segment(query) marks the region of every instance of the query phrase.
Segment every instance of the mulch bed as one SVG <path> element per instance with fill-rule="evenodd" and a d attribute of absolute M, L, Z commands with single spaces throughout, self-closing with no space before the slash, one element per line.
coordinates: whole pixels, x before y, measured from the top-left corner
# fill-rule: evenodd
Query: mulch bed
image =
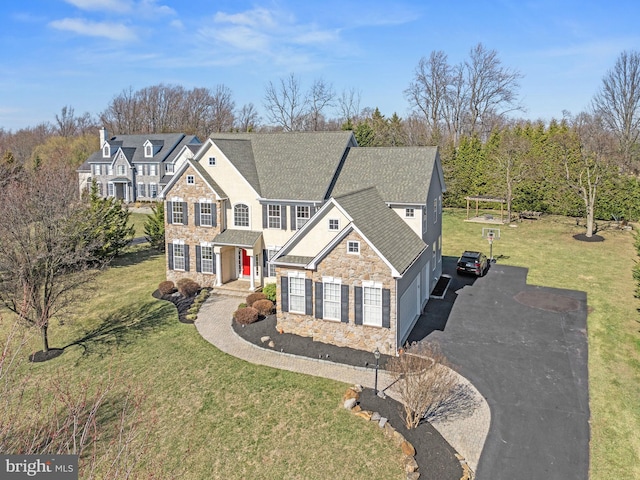
<path fill-rule="evenodd" d="M 364 389 L 359 398 L 360 407 L 365 410 L 376 411 L 389 420 L 392 426 L 401 433 L 416 449 L 416 458 L 422 478 L 432 478 L 442 480 L 460 480 L 462 473 L 460 463 L 455 456 L 455 451 L 430 423 L 425 421 L 415 429 L 407 430 L 401 416 L 401 405 L 389 397 L 383 399 L 375 395 L 372 389 Z M 276 329 L 276 315 L 270 315 L 254 323 L 244 326 L 232 321 L 234 331 L 243 339 L 263 348 L 311 358 L 316 358 L 356 366 L 372 368 L 371 374 L 373 378 L 375 361 L 372 353 L 343 347 L 339 347 L 315 341 L 311 338 L 285 333 L 280 334 Z M 270 348 L 260 339 L 268 335 L 275 344 L 275 348 Z M 382 355 L 378 364 L 382 369 L 390 356 Z"/>
<path fill-rule="evenodd" d="M 441 276 L 435 286 L 431 294 L 432 297 L 443 297 L 446 291 L 451 280 L 450 277 Z"/>
<path fill-rule="evenodd" d="M 595 234 L 588 238 L 586 234 L 577 234 L 572 237 L 576 240 L 584 242 L 601 242 L 605 240 L 602 236 Z"/>
<path fill-rule="evenodd" d="M 186 316 L 194 301 L 197 296 L 188 297 L 188 298 L 176 293 L 173 294 L 163 295 L 157 290 L 152 293 L 152 295 L 154 298 L 167 301 L 174 304 L 177 308 L 179 321 L 186 324 L 192 324 L 195 322 L 192 320 L 187 320 Z"/>
<path fill-rule="evenodd" d="M 60 348 L 51 348 L 46 352 L 42 351 L 38 351 L 33 353 L 29 356 L 29 361 L 36 363 L 43 362 L 50 360 L 59 356 L 64 353 L 64 349 Z"/>

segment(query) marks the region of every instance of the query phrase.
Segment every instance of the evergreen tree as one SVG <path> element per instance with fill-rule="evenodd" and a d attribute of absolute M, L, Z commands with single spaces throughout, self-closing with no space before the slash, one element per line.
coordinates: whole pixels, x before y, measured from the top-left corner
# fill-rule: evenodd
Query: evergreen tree
<path fill-rule="evenodd" d="M 164 203 L 159 201 L 156 205 L 152 206 L 152 214 L 148 215 L 144 225 L 145 236 L 153 248 L 154 248 L 164 253 L 165 247 L 164 212 Z"/>

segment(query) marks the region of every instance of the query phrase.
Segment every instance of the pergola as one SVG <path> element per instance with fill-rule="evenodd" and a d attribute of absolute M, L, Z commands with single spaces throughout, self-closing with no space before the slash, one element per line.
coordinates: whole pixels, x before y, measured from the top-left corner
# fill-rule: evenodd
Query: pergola
<path fill-rule="evenodd" d="M 506 201 L 504 198 L 487 196 L 467 196 L 465 198 L 467 202 L 467 220 L 469 220 L 470 204 L 471 201 L 475 201 L 476 218 L 478 216 L 479 210 L 479 202 L 492 203 L 500 203 L 501 215 L 501 222 L 503 222 L 503 218 L 504 204 Z"/>

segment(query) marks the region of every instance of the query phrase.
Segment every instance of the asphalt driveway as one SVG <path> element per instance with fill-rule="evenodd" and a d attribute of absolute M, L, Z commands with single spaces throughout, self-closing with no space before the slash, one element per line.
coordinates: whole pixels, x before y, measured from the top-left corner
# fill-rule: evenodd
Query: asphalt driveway
<path fill-rule="evenodd" d="M 431 299 L 408 340 L 438 340 L 445 354 L 459 372 L 470 380 L 486 399 L 491 409 L 491 424 L 475 477 L 480 480 L 515 479 L 582 480 L 588 478 L 589 460 L 589 420 L 586 319 L 587 315 L 587 298 L 584 292 L 539 287 L 526 284 L 527 269 L 494 264 L 485 277 L 478 279 L 458 276 L 455 272 L 455 258 L 443 258 L 445 272 L 453 277 L 444 300 Z"/>

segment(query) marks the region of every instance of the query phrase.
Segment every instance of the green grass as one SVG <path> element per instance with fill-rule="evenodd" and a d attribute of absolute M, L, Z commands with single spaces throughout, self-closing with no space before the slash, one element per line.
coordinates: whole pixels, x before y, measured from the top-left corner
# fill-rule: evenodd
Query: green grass
<path fill-rule="evenodd" d="M 147 220 L 148 214 L 131 212 L 129 219 L 129 223 L 133 225 L 135 229 L 135 237 L 142 237 L 145 235 L 144 228 L 144 224 Z"/>
<path fill-rule="evenodd" d="M 528 283 L 538 285 L 586 291 L 590 313 L 588 317 L 590 406 L 591 410 L 591 461 L 590 478 L 594 480 L 616 478 L 640 478 L 640 354 L 638 301 L 633 297 L 634 287 L 631 271 L 637 256 L 633 247 L 633 233 L 607 230 L 599 233 L 606 240 L 599 243 L 587 243 L 574 240 L 573 235 L 585 232 L 573 219 L 561 217 L 545 217 L 538 221 L 524 221 L 515 227 L 501 226 L 501 240 L 494 242 L 493 253 L 500 263 L 528 268 Z M 487 241 L 481 238 L 482 224 L 465 222 L 466 212 L 455 210 L 445 210 L 443 218 L 443 254 L 457 257 L 465 249 L 478 249 L 488 254 L 489 248 Z"/>
<path fill-rule="evenodd" d="M 346 384 L 250 364 L 223 353 L 201 338 L 193 325 L 181 324 L 172 305 L 155 299 L 150 295 L 164 277 L 164 258 L 139 245 L 99 276 L 91 294 L 66 316 L 62 327 L 55 322 L 50 331 L 51 347 L 71 345 L 60 357 L 45 363 L 33 365 L 30 371 L 34 382 L 45 382 L 59 371 L 78 377 L 99 377 L 109 370 L 118 372 L 123 384 L 141 387 L 146 396 L 142 411 L 142 430 L 149 435 L 145 442 L 148 449 L 138 467 L 139 473 L 156 472 L 155 478 L 205 479 L 211 478 L 246 479 L 302 478 L 307 479 L 345 478 L 362 479 L 378 478 L 403 479 L 399 451 L 372 422 L 366 422 L 343 410 L 341 400 Z M 41 349 L 37 336 L 29 346 L 30 351 Z"/>

